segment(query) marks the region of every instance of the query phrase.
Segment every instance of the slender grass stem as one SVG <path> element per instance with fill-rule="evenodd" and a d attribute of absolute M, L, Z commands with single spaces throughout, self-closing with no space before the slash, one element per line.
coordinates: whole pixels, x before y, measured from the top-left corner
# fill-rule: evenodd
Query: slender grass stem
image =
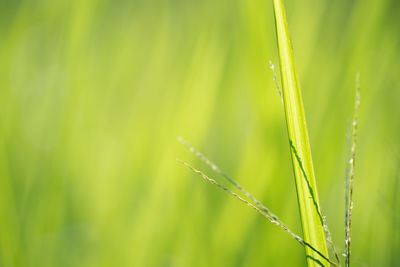
<path fill-rule="evenodd" d="M 257 199 L 252 195 L 238 183 L 234 180 L 228 175 L 224 172 L 215 164 L 204 155 L 193 147 L 181 137 L 179 137 L 178 140 L 181 143 L 191 152 L 203 162 L 208 166 L 216 173 L 220 175 L 235 187 L 239 190 L 248 198 L 259 208 L 265 212 L 275 220 L 283 224 L 278 217 L 274 214 L 264 205 Z"/>
<path fill-rule="evenodd" d="M 280 98 L 282 102 L 283 105 L 283 97 L 282 93 L 280 89 L 279 83 L 277 78 L 277 74 L 276 73 L 274 63 L 273 65 L 272 61 L 269 61 L 269 66 L 272 72 L 273 76 L 273 80 L 275 84 L 277 90 L 280 96 Z"/>
<path fill-rule="evenodd" d="M 340 264 L 340 260 L 339 256 L 337 252 L 337 250 L 334 243 L 332 239 L 332 236 L 326 221 L 326 216 L 323 216 L 324 229 L 326 240 L 326 241 L 331 249 L 331 251 L 333 254 L 338 263 L 339 264 Z"/>
<path fill-rule="evenodd" d="M 303 231 L 305 241 L 309 243 L 324 255 L 328 255 L 327 250 L 323 220 L 320 211 L 317 190 L 314 173 L 311 152 L 308 135 L 301 92 L 295 67 L 294 58 L 283 2 L 283 0 L 273 0 L 277 38 L 279 51 L 282 84 L 283 100 L 285 109 L 286 121 L 290 145 L 298 199 Z M 326 259 L 307 247 L 305 248 L 308 266 L 315 266 L 328 265 Z M 302 165 L 298 164 L 302 161 Z M 317 259 L 318 261 L 312 260 Z"/>
<path fill-rule="evenodd" d="M 207 181 L 215 185 L 219 188 L 227 192 L 240 201 L 253 209 L 257 212 L 264 216 L 267 220 L 274 224 L 278 226 L 286 232 L 303 246 L 308 248 L 313 251 L 325 260 L 334 266 L 338 266 L 310 244 L 302 239 L 301 237 L 295 234 L 280 221 L 275 215 L 271 216 L 271 214 L 267 208 L 264 205 L 257 201 L 258 204 L 254 205 L 242 197 L 228 189 L 227 187 L 223 186 L 213 179 L 209 177 L 198 169 L 196 169 L 188 163 L 182 160 L 178 159 L 176 160 L 181 163 L 187 167 Z M 216 167 L 215 169 L 219 170 L 219 168 L 210 161 L 199 152 L 197 151 L 202 156 L 204 160 L 207 160 L 211 165 Z M 311 260 L 318 263 L 319 265 L 324 266 L 319 259 L 310 257 L 310 261 Z M 230 183 L 232 181 L 234 185 L 239 185 L 235 181 L 229 178 Z M 240 187 L 242 192 L 248 192 L 241 187 Z M 254 199 L 249 193 L 247 193 Z M 269 212 L 265 212 L 266 209 Z M 258 207 L 261 206 L 262 208 Z"/>
<path fill-rule="evenodd" d="M 354 114 L 353 118 L 352 127 L 351 148 L 350 159 L 348 163 L 348 171 L 346 177 L 346 182 L 345 205 L 345 262 L 345 266 L 350 266 L 350 259 L 351 227 L 352 220 L 353 198 L 353 183 L 354 179 L 355 157 L 355 153 L 357 142 L 358 116 L 359 107 L 360 103 L 360 90 L 359 73 L 357 73 L 356 78 L 355 100 L 354 105 Z"/>

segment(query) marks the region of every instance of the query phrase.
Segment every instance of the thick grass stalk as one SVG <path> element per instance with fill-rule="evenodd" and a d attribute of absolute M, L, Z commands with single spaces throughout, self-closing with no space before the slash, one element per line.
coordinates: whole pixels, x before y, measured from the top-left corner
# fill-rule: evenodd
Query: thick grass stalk
<path fill-rule="evenodd" d="M 323 219 L 320 210 L 309 141 L 301 93 L 295 67 L 294 58 L 283 2 L 282 0 L 273 0 L 277 36 L 279 52 L 282 83 L 283 100 L 285 109 L 286 120 L 296 185 L 299 206 L 303 230 L 304 240 L 315 248 L 321 253 L 326 256 L 328 256 L 324 233 Z M 307 247 L 305 249 L 308 266 L 329 266 L 328 262 L 316 252 Z"/>

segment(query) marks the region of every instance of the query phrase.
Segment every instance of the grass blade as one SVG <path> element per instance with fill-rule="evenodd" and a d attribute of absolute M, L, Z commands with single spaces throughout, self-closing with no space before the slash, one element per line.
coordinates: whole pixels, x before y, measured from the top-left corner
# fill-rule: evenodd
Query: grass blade
<path fill-rule="evenodd" d="M 292 162 L 295 176 L 296 186 L 304 238 L 303 239 L 325 255 L 328 255 L 325 237 L 323 222 L 320 210 L 311 154 L 302 98 L 299 84 L 295 67 L 294 58 L 283 2 L 282 0 L 273 0 L 277 36 L 279 52 L 283 96 L 287 127 L 291 148 Z M 306 247 L 307 266 L 314 266 L 329 265 L 326 260 L 312 250 Z M 298 162 L 302 162 L 302 167 Z"/>
<path fill-rule="evenodd" d="M 326 217 L 322 214 L 322 218 L 324 229 L 326 241 L 328 243 L 331 250 L 338 263 L 340 263 L 340 260 L 335 246 L 332 240 L 332 237 L 328 226 L 326 221 Z M 284 104 L 282 95 L 277 77 L 275 70 L 275 67 L 271 60 L 269 62 L 270 68 L 272 72 L 273 78 L 276 88 L 280 96 L 282 103 L 283 104 Z M 296 158 L 297 160 L 300 165 L 300 168 L 304 168 L 302 166 L 301 160 L 297 157 Z M 311 189 L 309 193 L 312 193 Z"/>

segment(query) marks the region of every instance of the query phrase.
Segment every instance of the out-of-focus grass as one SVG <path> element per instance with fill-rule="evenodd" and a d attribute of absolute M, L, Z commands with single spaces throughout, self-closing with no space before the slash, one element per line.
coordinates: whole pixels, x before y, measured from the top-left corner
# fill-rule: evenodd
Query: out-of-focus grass
<path fill-rule="evenodd" d="M 0 1 L 0 266 L 292 266 L 305 264 L 302 247 L 264 219 L 203 182 L 175 162 L 175 157 L 195 159 L 175 141 L 177 136 L 182 136 L 199 148 L 266 204 L 297 232 L 301 230 L 282 107 L 267 64 L 269 58 L 277 63 L 272 7 L 270 1 L 149 1 L 63 0 L 13 1 Z M 355 72 L 360 70 L 362 94 L 352 229 L 352 257 L 354 265 L 395 266 L 399 264 L 396 253 L 400 247 L 398 210 L 399 201 L 394 192 L 398 191 L 400 112 L 398 105 L 400 94 L 399 60 L 400 38 L 397 21 L 400 8 L 398 1 L 296 1 L 286 0 L 287 11 L 302 89 L 321 204 L 336 243 L 341 246 L 344 235 L 343 211 L 346 138 L 351 120 Z"/>

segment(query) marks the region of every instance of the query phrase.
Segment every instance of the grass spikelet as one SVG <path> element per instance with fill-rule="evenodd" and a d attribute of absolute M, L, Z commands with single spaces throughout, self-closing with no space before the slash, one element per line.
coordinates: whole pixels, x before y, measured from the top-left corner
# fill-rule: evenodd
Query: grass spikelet
<path fill-rule="evenodd" d="M 345 251 L 344 255 L 345 259 L 345 266 L 350 266 L 350 259 L 351 227 L 352 220 L 353 198 L 353 184 L 354 178 L 355 158 L 355 154 L 357 142 L 358 116 L 359 107 L 360 103 L 360 75 L 358 72 L 356 75 L 356 87 L 355 91 L 354 112 L 352 124 L 351 147 L 350 158 L 348 162 L 348 171 L 346 175 L 346 181 L 345 204 Z"/>
<path fill-rule="evenodd" d="M 184 165 L 207 181 L 221 189 L 227 192 L 235 198 L 246 205 L 265 217 L 268 221 L 276 225 L 282 229 L 287 233 L 294 239 L 303 246 L 310 249 L 334 266 L 338 266 L 310 244 L 305 241 L 299 236 L 295 234 L 287 227 L 283 224 L 281 222 L 275 215 L 273 217 L 262 209 L 253 204 L 237 194 L 233 192 L 226 187 L 220 184 L 215 180 L 209 177 L 205 174 L 199 170 L 195 168 L 188 163 L 182 160 L 177 159 L 178 162 Z M 193 148 L 192 152 L 197 151 L 199 157 L 200 156 L 205 160 L 207 160 L 210 164 L 214 164 L 210 161 L 203 155 L 199 152 Z M 259 202 L 258 202 L 260 206 L 266 207 Z M 184 144 L 185 144 L 183 139 L 179 140 Z M 322 263 L 317 259 L 313 259 L 316 261 Z M 236 182 L 231 179 L 230 180 L 237 184 Z M 218 170 L 220 169 L 214 165 Z M 191 147 L 186 143 L 189 148 Z"/>
<path fill-rule="evenodd" d="M 269 61 L 269 66 L 272 72 L 273 76 L 273 80 L 275 84 L 277 90 L 280 96 L 282 102 L 283 104 L 283 100 L 282 91 L 280 89 L 279 82 L 278 82 L 276 73 L 274 63 L 273 65 L 272 61 Z"/>
<path fill-rule="evenodd" d="M 191 152 L 215 172 L 220 175 L 240 191 L 254 203 L 259 208 L 265 212 L 272 218 L 277 221 L 280 222 L 279 218 L 274 214 L 264 205 L 257 199 L 252 195 L 238 183 L 234 180 L 228 175 L 224 172 L 215 164 L 211 161 L 204 155 L 193 147 L 181 137 L 179 137 L 178 140 L 181 143 Z"/>

